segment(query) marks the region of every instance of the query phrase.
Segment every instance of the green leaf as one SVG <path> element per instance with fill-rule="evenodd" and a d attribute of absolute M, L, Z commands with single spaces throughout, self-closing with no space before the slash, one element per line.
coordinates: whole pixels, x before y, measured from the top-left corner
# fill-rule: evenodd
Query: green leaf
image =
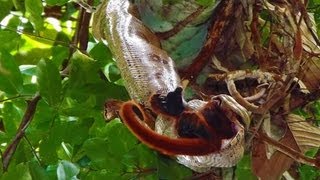
<path fill-rule="evenodd" d="M 108 139 L 109 149 L 110 153 L 114 156 L 121 157 L 126 153 L 132 149 L 138 142 L 136 138 L 132 134 L 122 123 L 114 123 L 112 126 L 111 122 L 109 125 L 108 123 L 108 127 L 106 130 L 106 138 Z"/>
<path fill-rule="evenodd" d="M 5 130 L 5 131 L 8 135 L 12 137 L 15 134 L 18 127 L 19 122 L 20 122 L 22 117 L 21 116 L 20 112 L 19 112 L 17 107 L 11 102 L 5 102 L 3 106 L 3 122 Z"/>
<path fill-rule="evenodd" d="M 122 169 L 122 165 L 119 161 L 119 159 L 115 158 L 112 155 L 109 151 L 108 143 L 104 140 L 101 138 L 91 138 L 86 141 L 83 146 L 86 156 L 88 156 L 91 160 L 91 164 L 92 168 L 97 169 L 108 169 L 111 171 L 116 172 L 120 172 L 120 169 Z"/>
<path fill-rule="evenodd" d="M 315 118 L 317 126 L 320 126 L 320 101 L 315 101 L 311 107 L 313 112 L 313 115 Z"/>
<path fill-rule="evenodd" d="M 55 165 L 48 165 L 46 169 L 46 173 L 48 174 L 50 180 L 54 180 L 58 179 L 57 174 L 57 172 L 58 164 L 53 164 Z"/>
<path fill-rule="evenodd" d="M 316 178 L 320 176 L 320 170 L 315 167 L 310 166 L 308 165 L 302 164 L 298 169 L 298 171 L 300 175 L 301 180 L 318 179 Z M 319 150 L 319 148 L 313 148 L 309 150 L 304 154 L 307 156 L 313 158 L 317 155 L 317 153 Z"/>
<path fill-rule="evenodd" d="M 12 95 L 17 94 L 22 91 L 23 83 L 22 77 L 18 67 L 12 55 L 5 51 L 0 50 L 0 90 Z"/>
<path fill-rule="evenodd" d="M 0 49 L 4 50 L 8 52 L 12 51 L 13 50 L 17 49 L 18 46 L 20 42 L 21 38 L 21 36 L 17 33 L 15 31 L 5 30 L 1 30 L 0 28 L 0 38 L 4 43 L 0 43 Z M 0 11 L 1 13 L 1 9 Z"/>
<path fill-rule="evenodd" d="M 161 156 L 159 156 L 158 159 L 158 165 L 157 163 L 158 173 L 159 179 L 182 179 L 193 176 L 192 175 L 192 171 L 188 168 L 180 164 L 179 164 L 175 161 L 174 160 L 167 157 Z"/>
<path fill-rule="evenodd" d="M 71 60 L 70 73 L 70 77 L 67 86 L 66 85 L 67 90 L 67 94 L 72 98 L 82 102 L 86 100 L 90 94 L 94 95 L 96 100 L 97 100 L 96 105 L 103 108 L 104 101 L 111 98 L 125 100 L 129 97 L 124 87 L 115 84 L 103 79 L 99 62 L 94 60 L 87 56 L 79 52 L 75 52 Z"/>
<path fill-rule="evenodd" d="M 114 64 L 116 63 L 109 63 L 106 67 L 105 65 L 104 72 L 104 73 L 110 82 L 114 82 L 120 79 L 121 78 L 120 71 L 116 65 Z"/>
<path fill-rule="evenodd" d="M 157 165 L 157 154 L 153 151 L 148 148 L 144 145 L 142 144 L 138 144 L 132 149 L 128 152 L 124 154 L 121 162 L 126 165 L 126 169 L 125 170 L 126 174 L 125 178 L 128 179 L 133 179 L 137 178 L 150 179 L 150 178 L 155 179 L 158 172 Z"/>
<path fill-rule="evenodd" d="M 87 119 L 79 120 L 73 117 L 61 117 L 60 122 L 57 118 L 49 134 L 45 136 L 45 138 L 41 141 L 39 153 L 44 162 L 52 164 L 57 162 L 58 159 L 66 159 L 70 160 L 73 159 L 74 153 L 77 149 L 77 145 L 82 145 L 88 137 L 88 132 L 90 127 L 92 123 L 92 119 Z M 70 136 L 70 132 L 77 135 L 74 136 Z"/>
<path fill-rule="evenodd" d="M 2 19 L 8 15 L 10 11 L 13 6 L 13 4 L 11 0 L 1 0 L 0 3 L 1 1 L 0 12 L 0 23 Z"/>
<path fill-rule="evenodd" d="M 118 173 L 118 172 L 111 171 L 107 169 L 100 169 L 102 170 L 94 171 L 89 172 L 85 179 L 88 180 L 102 180 L 107 179 L 105 180 L 110 179 L 117 179 L 121 180 L 124 178 L 120 178 L 119 174 Z"/>
<path fill-rule="evenodd" d="M 23 163 L 22 163 L 15 166 L 9 167 L 8 172 L 4 173 L 1 179 L 4 180 L 32 180 L 32 178 L 30 174 L 29 169 L 27 165 Z"/>
<path fill-rule="evenodd" d="M 17 61 L 17 63 L 22 64 L 32 64 L 36 65 L 38 63 L 40 59 L 44 59 L 48 58 L 52 55 L 51 53 L 51 49 L 45 48 L 32 48 L 32 49 L 24 51 L 20 51 L 20 52 L 14 55 L 14 56 Z M 29 43 L 25 43 L 24 47 L 26 47 L 30 48 L 30 44 Z M 38 45 L 41 46 L 43 45 L 39 43 Z"/>
<path fill-rule="evenodd" d="M 96 83 L 100 81 L 101 81 L 99 74 L 99 72 L 100 68 L 98 62 L 94 60 L 78 51 L 73 54 L 71 61 L 70 81 L 70 83 L 71 88 L 72 87 L 77 88 L 89 83 Z"/>
<path fill-rule="evenodd" d="M 236 177 L 237 176 L 239 180 L 254 180 L 258 179 L 253 175 L 251 168 L 251 159 L 249 155 L 245 155 L 237 165 L 236 173 Z"/>
<path fill-rule="evenodd" d="M 89 53 L 92 58 L 100 62 L 101 66 L 105 65 L 109 63 L 114 62 L 112 58 L 112 54 L 110 50 L 106 45 L 101 42 L 97 44 L 90 50 L 90 52 Z"/>
<path fill-rule="evenodd" d="M 24 0 L 12 0 L 13 3 L 16 10 L 18 10 L 24 13 L 25 11 L 25 9 Z"/>
<path fill-rule="evenodd" d="M 49 163 L 56 163 L 58 158 L 57 151 L 58 145 L 53 138 L 44 138 L 39 147 L 39 152 L 40 156 L 44 162 Z"/>
<path fill-rule="evenodd" d="M 53 109 L 42 99 L 38 102 L 37 106 L 37 110 L 33 118 L 32 122 L 28 128 L 27 135 L 29 139 L 33 141 L 37 144 L 42 143 L 40 144 L 45 143 L 43 139 L 47 140 L 48 139 L 48 135 L 52 129 L 52 125 L 57 115 L 57 112 Z M 51 143 L 51 142 L 52 141 L 48 142 Z M 42 152 L 41 148 L 40 149 Z"/>
<path fill-rule="evenodd" d="M 319 170 L 316 168 L 311 166 L 305 165 L 301 165 L 298 170 L 300 175 L 301 180 L 305 180 L 316 179 L 320 176 L 320 170 Z"/>
<path fill-rule="evenodd" d="M 50 6 L 56 6 L 54 5 L 58 6 L 56 5 L 60 6 L 65 4 L 70 0 L 46 0 L 46 3 Z"/>
<path fill-rule="evenodd" d="M 62 159 L 71 161 L 72 160 L 73 150 L 74 152 L 73 146 L 68 143 L 62 142 L 60 147 L 58 151 L 58 155 L 59 159 Z"/>
<path fill-rule="evenodd" d="M 62 160 L 59 164 L 57 170 L 57 174 L 58 180 L 64 180 L 68 179 L 71 180 L 75 180 L 79 178 L 75 177 L 79 174 L 80 170 L 76 165 L 68 161 Z"/>
<path fill-rule="evenodd" d="M 36 75 L 37 67 L 34 65 L 22 65 L 20 66 L 19 67 L 19 68 L 22 74 L 23 74 L 31 76 Z"/>
<path fill-rule="evenodd" d="M 64 142 L 69 143 L 72 145 L 81 145 L 85 142 L 84 141 L 88 139 L 88 135 L 89 129 L 92 125 L 93 123 L 93 119 L 89 118 L 84 118 L 86 119 L 81 119 L 74 121 L 68 121 L 67 124 L 63 124 L 66 130 L 64 134 L 63 133 Z M 73 132 L 73 133 L 78 135 L 76 136 L 71 136 L 70 137 L 69 132 Z"/>
<path fill-rule="evenodd" d="M 28 15 L 30 21 L 33 25 L 36 30 L 40 30 L 43 29 L 43 20 L 42 16 L 43 10 L 44 9 L 41 0 L 25 0 L 25 5 L 26 11 Z"/>
<path fill-rule="evenodd" d="M 90 136 L 95 137 L 105 137 L 105 134 L 104 133 L 106 124 L 105 120 L 103 116 L 98 116 L 94 118 L 96 119 L 95 120 L 94 122 L 90 128 L 89 133 Z M 118 119 L 114 119 L 113 121 L 118 121 Z M 111 123 L 110 121 L 108 124 Z"/>
<path fill-rule="evenodd" d="M 29 170 L 33 180 L 38 180 L 36 179 L 41 180 L 39 179 L 44 180 L 49 178 L 47 174 L 46 173 L 45 169 L 44 169 L 40 166 L 38 162 L 34 161 L 32 161 L 28 163 L 29 167 Z"/>
<path fill-rule="evenodd" d="M 42 160 L 48 164 L 52 164 L 57 162 L 58 160 L 58 150 L 61 146 L 61 144 L 63 141 L 63 134 L 64 136 L 65 132 L 68 132 L 67 126 L 66 126 L 59 121 L 59 119 L 55 119 L 55 123 L 53 127 L 50 130 L 49 134 L 46 134 L 40 144 L 39 149 L 39 153 Z"/>
<path fill-rule="evenodd" d="M 305 155 L 312 158 L 316 156 L 318 151 L 319 151 L 319 148 L 313 148 L 309 149 L 306 153 L 305 151 Z"/>
<path fill-rule="evenodd" d="M 56 46 L 52 47 L 52 60 L 55 64 L 57 67 L 61 66 L 62 62 L 66 59 L 68 58 L 69 54 L 69 48 L 61 46 Z"/>
<path fill-rule="evenodd" d="M 37 66 L 38 66 L 37 77 L 38 75 L 38 83 L 41 96 L 47 101 L 47 103 L 53 107 L 57 107 L 61 102 L 62 96 L 62 86 L 61 79 L 58 68 L 55 65 L 52 61 L 48 60 L 40 60 L 40 61 Z"/>
<path fill-rule="evenodd" d="M 205 6 L 209 6 L 215 3 L 217 1 L 213 0 L 196 0 L 196 2 L 200 5 Z"/>
<path fill-rule="evenodd" d="M 24 163 L 34 158 L 34 156 L 30 150 L 30 146 L 28 144 L 25 140 L 22 140 L 19 144 L 10 163 L 10 165 L 14 166 L 20 163 Z"/>
<path fill-rule="evenodd" d="M 70 116 L 83 117 L 81 118 L 91 117 L 95 117 L 97 114 L 97 110 L 93 109 L 96 105 L 96 97 L 92 94 L 90 94 L 88 98 L 85 100 L 77 101 L 77 99 L 69 97 L 64 98 L 64 102 L 60 109 L 60 113 L 63 115 Z"/>

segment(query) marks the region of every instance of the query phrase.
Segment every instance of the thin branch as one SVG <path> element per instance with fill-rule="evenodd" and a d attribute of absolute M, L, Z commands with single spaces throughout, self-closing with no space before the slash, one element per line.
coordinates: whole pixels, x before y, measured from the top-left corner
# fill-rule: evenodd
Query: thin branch
<path fill-rule="evenodd" d="M 76 30 L 73 37 L 72 38 L 72 44 L 75 44 L 76 47 L 70 47 L 69 50 L 69 57 L 63 63 L 62 74 L 68 74 L 69 70 L 69 62 L 72 56 L 76 49 L 80 50 L 81 52 L 85 53 L 87 48 L 89 33 L 89 24 L 91 16 L 91 13 L 89 13 L 81 6 L 76 26 Z M 88 2 L 87 4 L 91 6 L 93 4 L 93 0 L 88 0 Z"/>
<path fill-rule="evenodd" d="M 5 31 L 6 30 L 14 32 L 17 32 L 18 34 L 22 34 L 27 36 L 50 42 L 50 43 L 53 42 L 57 44 L 61 45 L 65 47 L 68 47 L 77 48 L 75 44 L 68 42 L 56 40 L 45 37 L 31 33 L 21 30 L 17 29 L 7 26 L 0 24 L 0 28 L 3 27 Z"/>
<path fill-rule="evenodd" d="M 19 127 L 15 136 L 12 141 L 4 152 L 2 156 L 3 170 L 6 171 L 7 171 L 10 161 L 15 152 L 17 147 L 24 135 L 26 129 L 32 120 L 34 115 L 36 111 L 37 104 L 38 102 L 41 98 L 39 94 L 36 94 L 31 100 L 26 103 L 28 103 L 27 108 L 25 112 Z"/>
<path fill-rule="evenodd" d="M 252 128 L 252 132 L 249 133 L 246 141 L 245 148 L 248 149 L 252 144 L 252 142 L 256 134 L 257 134 L 261 127 L 263 123 L 263 121 L 266 117 L 265 118 L 266 113 L 259 115 L 257 113 L 256 117 L 257 115 L 256 121 L 256 125 Z"/>
<path fill-rule="evenodd" d="M 256 51 L 256 55 L 255 53 L 257 63 L 257 65 L 258 63 L 260 68 L 264 68 L 265 64 L 265 58 L 262 46 L 262 40 L 259 29 L 260 24 L 259 21 L 259 6 L 255 5 L 254 7 L 253 5 L 252 16 L 252 22 L 250 26 L 252 34 L 252 42 Z M 272 32 L 271 30 L 270 33 Z"/>
<path fill-rule="evenodd" d="M 158 38 L 165 40 L 175 35 L 183 29 L 187 24 L 191 22 L 201 14 L 205 8 L 203 7 L 201 7 L 196 10 L 196 11 L 191 14 L 186 18 L 180 22 L 170 30 L 168 31 L 162 32 L 158 32 L 155 34 L 159 37 Z"/>
<path fill-rule="evenodd" d="M 0 103 L 2 103 L 6 101 L 17 99 L 20 98 L 29 97 L 32 95 L 16 95 L 18 96 L 11 97 L 1 100 L 0 99 Z"/>
<path fill-rule="evenodd" d="M 91 13 L 89 13 L 83 8 L 81 8 L 82 17 L 84 17 L 80 19 L 82 20 L 79 29 L 79 36 L 81 36 L 77 39 L 79 39 L 79 44 L 80 50 L 85 51 L 86 51 L 88 43 L 89 35 L 89 25 L 91 17 Z M 88 6 L 92 6 L 93 4 L 93 0 L 87 0 L 87 4 Z"/>
<path fill-rule="evenodd" d="M 42 166 L 42 163 L 39 156 L 38 157 L 37 153 L 35 149 L 25 134 L 24 138 L 27 142 L 30 147 L 32 152 L 37 160 L 40 166 Z"/>
<path fill-rule="evenodd" d="M 157 171 L 159 169 L 155 168 L 143 168 L 139 167 L 136 163 L 135 168 L 133 171 L 129 172 L 126 171 L 121 174 L 121 176 L 123 176 L 127 174 L 136 174 L 136 176 L 141 176 L 147 174 L 153 173 Z"/>

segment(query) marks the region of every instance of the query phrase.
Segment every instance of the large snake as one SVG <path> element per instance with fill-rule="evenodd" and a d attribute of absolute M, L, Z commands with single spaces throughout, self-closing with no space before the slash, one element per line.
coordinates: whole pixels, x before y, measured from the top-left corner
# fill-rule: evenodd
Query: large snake
<path fill-rule="evenodd" d="M 156 35 L 147 28 L 143 24 L 137 17 L 137 12 L 132 4 L 127 0 L 104 0 L 95 14 L 93 24 L 93 33 L 96 38 L 100 40 L 106 40 L 111 50 L 114 55 L 127 89 L 131 97 L 134 101 L 125 102 L 120 111 L 120 117 L 126 125 L 136 136 L 140 140 L 152 148 L 166 154 L 176 156 L 178 162 L 196 171 L 201 172 L 206 171 L 212 167 L 227 167 L 234 166 L 242 157 L 244 150 L 243 146 L 244 142 L 244 126 L 238 122 L 239 119 L 248 125 L 250 121 L 248 112 L 231 97 L 226 95 L 220 95 L 212 98 L 211 102 L 207 102 L 200 100 L 194 100 L 187 102 L 183 100 L 182 104 L 190 110 L 186 113 L 182 113 L 182 119 L 181 123 L 192 115 L 203 118 L 208 118 L 212 117 L 211 108 L 218 105 L 222 111 L 231 120 L 233 135 L 227 138 L 219 135 L 219 129 L 209 128 L 214 135 L 209 137 L 210 141 L 204 140 L 200 138 L 191 138 L 179 137 L 176 132 L 174 122 L 167 116 L 162 114 L 158 115 L 156 122 L 156 132 L 152 131 L 142 123 L 136 120 L 148 118 L 143 112 L 142 108 L 137 103 L 141 104 L 152 109 L 153 105 L 149 98 L 156 94 L 156 97 L 165 97 L 174 92 L 181 93 L 181 84 L 180 79 L 175 70 L 173 61 L 161 47 L 160 43 Z M 207 122 L 202 122 L 204 127 Z M 169 126 L 169 130 L 163 130 Z"/>

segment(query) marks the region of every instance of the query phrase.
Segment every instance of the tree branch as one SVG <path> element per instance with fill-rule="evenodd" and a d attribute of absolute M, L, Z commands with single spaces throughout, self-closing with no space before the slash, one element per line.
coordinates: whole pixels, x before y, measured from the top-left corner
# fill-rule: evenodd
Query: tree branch
<path fill-rule="evenodd" d="M 27 101 L 28 105 L 21 122 L 16 134 L 12 141 L 4 152 L 2 156 L 3 170 L 6 171 L 7 171 L 10 161 L 15 152 L 17 147 L 19 143 L 23 137 L 26 129 L 32 120 L 33 117 L 35 113 L 38 101 L 42 98 L 41 97 L 39 94 L 37 94 L 29 101 Z"/>
<path fill-rule="evenodd" d="M 191 22 L 201 14 L 205 8 L 203 7 L 201 7 L 196 10 L 196 11 L 191 14 L 186 18 L 173 27 L 171 30 L 163 32 L 159 32 L 155 33 L 158 37 L 159 38 L 163 40 L 169 39 L 171 37 L 175 35 L 183 29 L 187 24 Z"/>
<path fill-rule="evenodd" d="M 86 52 L 89 36 L 89 26 L 91 17 L 91 13 L 88 13 L 85 8 L 82 7 L 84 6 L 80 6 L 79 14 L 77 20 L 76 29 L 74 34 L 72 38 L 72 45 L 73 43 L 76 47 L 77 48 L 71 47 L 69 49 L 69 57 L 63 63 L 63 69 L 61 74 L 68 74 L 69 70 L 69 62 L 72 57 L 72 56 L 76 49 L 80 50 L 83 54 L 84 53 Z M 87 0 L 87 1 L 86 5 L 90 6 L 93 4 L 93 0 Z"/>
<path fill-rule="evenodd" d="M 197 77 L 202 70 L 207 64 L 210 60 L 210 58 L 213 54 L 222 33 L 226 28 L 228 26 L 234 11 L 236 3 L 234 1 L 228 0 L 223 0 L 225 1 L 221 1 L 216 9 L 219 10 L 213 15 L 214 20 L 210 29 L 208 33 L 208 39 L 204 45 L 198 56 L 194 59 L 192 64 L 187 67 L 182 73 L 182 79 L 188 79 L 192 81 L 193 83 L 197 78 Z"/>

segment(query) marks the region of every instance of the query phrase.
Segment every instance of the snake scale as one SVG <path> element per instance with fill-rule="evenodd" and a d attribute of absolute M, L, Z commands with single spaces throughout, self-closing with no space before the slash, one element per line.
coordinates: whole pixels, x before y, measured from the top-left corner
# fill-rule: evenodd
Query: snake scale
<path fill-rule="evenodd" d="M 110 48 L 115 57 L 117 65 L 125 82 L 125 85 L 131 97 L 135 101 L 130 101 L 124 104 L 120 111 L 120 115 L 123 121 L 138 139 L 145 143 L 150 147 L 162 153 L 175 156 L 178 162 L 196 171 L 201 172 L 207 171 L 212 167 L 227 167 L 234 166 L 242 157 L 244 150 L 244 129 L 243 125 L 237 122 L 233 122 L 235 134 L 231 137 L 226 139 L 216 139 L 220 142 L 215 145 L 211 144 L 198 138 L 184 138 L 177 135 L 174 124 L 167 123 L 172 121 L 167 116 L 159 114 L 156 121 L 156 132 L 150 130 L 142 123 L 133 119 L 147 118 L 143 113 L 140 118 L 135 112 L 137 110 L 141 112 L 143 111 L 135 102 L 142 104 L 146 107 L 151 107 L 150 98 L 153 94 L 158 94 L 161 96 L 167 96 L 170 92 L 174 92 L 181 87 L 181 82 L 179 77 L 175 70 L 173 61 L 164 50 L 161 49 L 161 45 L 156 35 L 146 27 L 143 24 L 138 18 L 137 12 L 133 5 L 127 0 L 104 0 L 96 12 L 93 21 L 93 35 L 99 40 L 105 40 Z M 229 111 L 241 117 L 243 122 L 247 123 L 250 121 L 248 112 L 231 97 L 226 95 L 220 95 L 212 98 L 221 102 L 220 106 Z M 188 102 L 182 101 L 185 106 L 199 114 L 197 111 L 203 110 L 210 103 L 200 100 L 193 100 Z M 170 126 L 165 133 L 165 126 Z M 193 146 L 198 143 L 199 147 Z M 214 144 L 214 138 L 212 144 Z"/>

